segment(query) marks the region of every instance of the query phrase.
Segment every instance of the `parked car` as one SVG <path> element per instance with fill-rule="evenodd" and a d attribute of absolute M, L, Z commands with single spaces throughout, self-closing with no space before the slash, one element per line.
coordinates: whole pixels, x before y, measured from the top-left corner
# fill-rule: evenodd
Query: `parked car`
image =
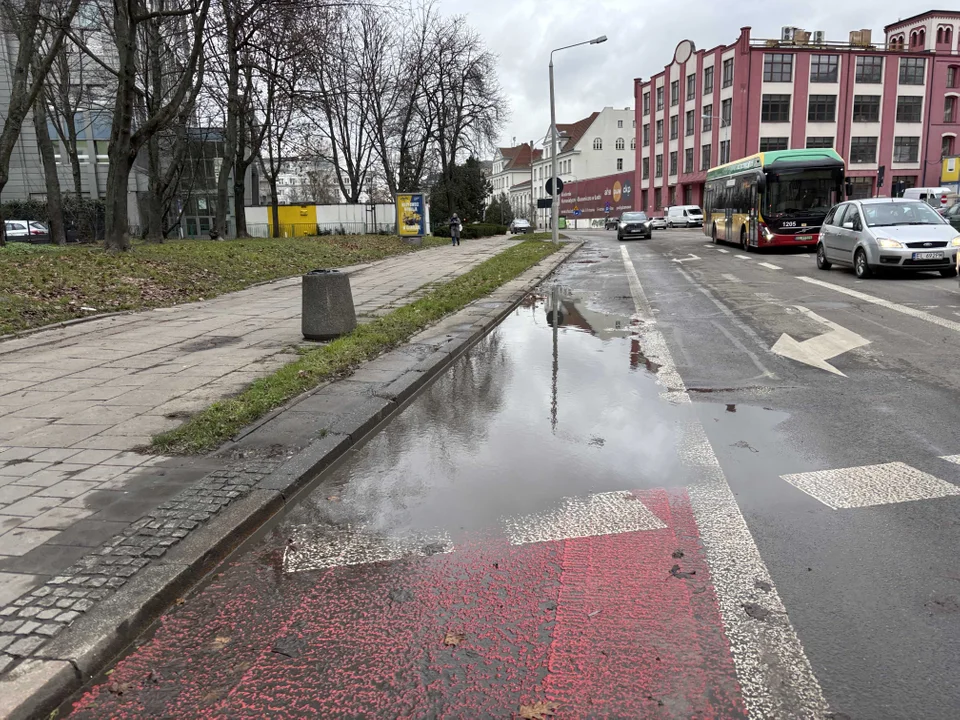
<path fill-rule="evenodd" d="M 942 213 L 943 217 L 956 229 L 960 232 L 960 202 L 957 202 Z"/>
<path fill-rule="evenodd" d="M 644 212 L 624 212 L 619 218 L 617 228 L 618 236 L 618 241 L 622 241 L 631 238 L 651 239 L 652 235 L 652 225 L 651 221 Z"/>
<path fill-rule="evenodd" d="M 667 223 L 665 217 L 655 217 L 651 218 L 651 229 L 666 229 Z"/>
<path fill-rule="evenodd" d="M 852 265 L 857 277 L 863 279 L 871 276 L 875 270 L 888 268 L 904 271 L 939 271 L 944 278 L 957 276 L 957 255 L 960 250 L 960 233 L 926 203 L 919 200 L 877 198 L 843 202 L 829 211 L 821 227 L 817 250 L 817 267 L 828 271 L 833 263 Z"/>
<path fill-rule="evenodd" d="M 702 209 L 698 206 L 692 205 L 670 206 L 665 215 L 667 227 L 701 227 L 703 223 L 703 214 Z"/>
<path fill-rule="evenodd" d="M 604 225 L 604 230 L 617 230 L 619 223 L 619 217 L 611 216 L 606 218 Z"/>
<path fill-rule="evenodd" d="M 49 237 L 49 231 L 45 225 L 37 221 L 13 220 L 5 220 L 5 236 L 9 241 L 34 242 L 41 240 L 45 237 Z"/>
<path fill-rule="evenodd" d="M 510 234 L 527 233 L 533 232 L 530 222 L 528 220 L 521 218 L 516 218 L 510 223 L 509 230 Z"/>

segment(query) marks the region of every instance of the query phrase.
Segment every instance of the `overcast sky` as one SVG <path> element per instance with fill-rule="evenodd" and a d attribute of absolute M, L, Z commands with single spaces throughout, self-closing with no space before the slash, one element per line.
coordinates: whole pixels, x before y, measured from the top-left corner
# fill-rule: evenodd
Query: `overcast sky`
<path fill-rule="evenodd" d="M 639 2 L 631 0 L 441 0 L 444 12 L 466 14 L 499 58 L 501 83 L 509 100 L 511 114 L 500 139 L 503 146 L 542 137 L 549 127 L 548 61 L 550 49 L 604 35 L 608 37 L 607 43 L 570 49 L 555 55 L 558 122 L 572 122 L 606 106 L 633 107 L 633 78 L 652 76 L 670 62 L 678 41 L 690 38 L 700 50 L 734 42 L 741 26 L 752 26 L 752 38 L 779 37 L 781 26 L 790 25 L 810 30 L 824 30 L 828 41 L 847 41 L 850 30 L 871 27 L 874 41 L 881 37 L 884 24 L 950 3 L 881 0 L 808 0 L 804 3 L 785 0 L 690 0 L 674 3 Z"/>

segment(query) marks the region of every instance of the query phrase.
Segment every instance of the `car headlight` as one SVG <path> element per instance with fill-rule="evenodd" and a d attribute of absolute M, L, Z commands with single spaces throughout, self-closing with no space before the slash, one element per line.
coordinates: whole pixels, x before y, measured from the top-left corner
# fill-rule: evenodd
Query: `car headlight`
<path fill-rule="evenodd" d="M 622 229 L 627 227 L 627 224 L 624 222 L 620 222 L 618 226 Z"/>
<path fill-rule="evenodd" d="M 960 247 L 960 236 L 957 236 L 951 240 L 951 246 L 954 247 Z"/>
<path fill-rule="evenodd" d="M 901 249 L 904 247 L 903 244 L 895 240 L 887 238 L 877 238 L 878 245 L 882 248 L 893 249 Z"/>

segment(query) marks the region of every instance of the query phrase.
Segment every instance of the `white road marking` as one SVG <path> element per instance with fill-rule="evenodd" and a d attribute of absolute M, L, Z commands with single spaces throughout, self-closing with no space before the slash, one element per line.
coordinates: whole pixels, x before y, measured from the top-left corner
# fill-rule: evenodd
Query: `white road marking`
<path fill-rule="evenodd" d="M 781 478 L 832 509 L 859 508 L 960 495 L 960 488 L 914 468 L 901 462 L 894 462 L 876 465 L 785 475 Z"/>
<path fill-rule="evenodd" d="M 743 281 L 731 274 L 727 273 L 720 276 L 722 277 L 730 282 L 739 283 Z"/>
<path fill-rule="evenodd" d="M 560 507 L 548 512 L 516 517 L 505 517 L 500 520 L 512 545 L 517 545 L 649 530 L 663 529 L 667 526 L 630 492 L 621 491 L 592 494 L 586 497 L 563 497 Z"/>
<path fill-rule="evenodd" d="M 940 459 L 949 462 L 960 465 L 960 455 L 951 455 L 947 456 L 941 456 Z"/>
<path fill-rule="evenodd" d="M 412 557 L 422 557 L 439 553 L 447 553 L 453 551 L 453 544 L 448 535 L 442 533 L 435 535 L 418 535 L 406 537 L 391 537 L 349 526 L 318 530 L 311 527 L 294 532 L 292 542 L 285 547 L 283 559 L 284 572 L 298 572 L 397 560 Z"/>
<path fill-rule="evenodd" d="M 780 270 L 783 269 L 779 266 L 770 263 L 764 262 L 759 262 L 758 265 L 773 270 Z"/>
<path fill-rule="evenodd" d="M 682 263 L 701 259 L 700 257 L 693 254 L 691 254 L 687 257 L 683 258 L 672 258 L 673 262 Z"/>
<path fill-rule="evenodd" d="M 718 252 L 726 254 L 728 254 L 730 251 L 726 249 L 720 248 L 716 248 Z"/>
<path fill-rule="evenodd" d="M 716 246 L 714 244 L 710 243 L 704 243 L 704 246 L 710 248 L 715 248 Z"/>
<path fill-rule="evenodd" d="M 921 319 L 944 328 L 949 329 L 955 332 L 960 332 L 960 323 L 936 316 L 930 313 L 893 302 L 841 286 L 805 276 L 797 276 L 800 280 L 836 291 L 843 294 L 916 318 Z"/>
<path fill-rule="evenodd" d="M 808 317 L 830 328 L 828 332 L 801 342 L 799 342 L 784 332 L 771 349 L 773 353 L 813 366 L 834 374 L 845 377 L 847 376 L 826 361 L 853 349 L 869 344 L 869 340 L 825 318 L 802 306 L 793 306 Z"/>
<path fill-rule="evenodd" d="M 706 553 L 718 602 L 740 682 L 744 700 L 751 718 L 820 718 L 829 710 L 820 687 L 738 506 L 700 421 L 693 418 L 686 426 L 681 456 L 684 463 L 699 468 L 703 477 L 702 482 L 687 488 L 695 518 Z M 692 402 L 674 363 L 665 339 L 659 329 L 634 267 L 624 247 L 620 250 L 638 317 L 643 322 L 638 331 L 644 355 L 661 366 L 657 378 L 675 402 L 685 404 Z M 744 610 L 745 603 L 756 603 L 771 611 L 778 622 L 767 622 L 751 618 Z M 757 586 L 770 587 L 770 591 L 760 591 Z"/>
<path fill-rule="evenodd" d="M 751 256 L 739 254 L 735 256 L 738 257 L 736 258 L 743 260 L 748 261 L 752 260 Z"/>

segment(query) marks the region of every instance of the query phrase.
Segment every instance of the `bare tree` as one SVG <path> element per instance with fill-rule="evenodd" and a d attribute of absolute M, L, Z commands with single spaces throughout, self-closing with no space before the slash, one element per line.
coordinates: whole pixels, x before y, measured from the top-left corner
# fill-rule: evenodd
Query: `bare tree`
<path fill-rule="evenodd" d="M 45 180 L 48 228 L 51 240 L 60 245 L 66 245 L 66 240 L 62 203 L 61 188 L 58 175 L 58 170 L 53 147 L 47 124 L 46 98 L 45 93 L 41 91 L 34 104 L 33 113 L 34 124 Z"/>
<path fill-rule="evenodd" d="M 18 46 L 17 57 L 13 69 L 8 104 L 0 133 L 0 194 L 9 179 L 9 166 L 23 123 L 41 91 L 47 74 L 64 41 L 68 29 L 79 7 L 81 0 L 69 0 L 65 5 L 52 0 L 0 0 L 0 23 L 15 34 Z M 0 246 L 5 245 L 4 223 L 0 223 Z"/>

